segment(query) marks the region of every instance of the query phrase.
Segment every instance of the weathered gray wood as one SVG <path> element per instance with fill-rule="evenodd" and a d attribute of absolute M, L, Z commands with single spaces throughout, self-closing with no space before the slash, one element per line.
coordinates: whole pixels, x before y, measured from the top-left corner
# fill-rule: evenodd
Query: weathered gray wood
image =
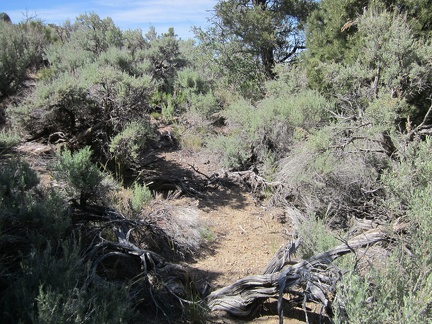
<path fill-rule="evenodd" d="M 295 254 L 301 243 L 301 239 L 297 237 L 297 239 L 292 241 L 285 246 L 281 247 L 276 253 L 274 257 L 271 259 L 266 268 L 264 271 L 264 274 L 267 274 L 276 272 L 281 270 L 284 266 L 290 262 L 291 262 L 291 256 L 295 255 Z"/>
<path fill-rule="evenodd" d="M 110 227 L 117 241 L 102 238 L 99 234 L 99 239 L 95 239 L 92 246 L 88 250 L 88 257 L 92 262 L 88 277 L 86 281 L 86 285 L 103 284 L 107 281 L 98 273 L 107 267 L 103 264 L 111 259 L 115 259 L 117 263 L 128 264 L 139 264 L 140 266 L 133 268 L 134 276 L 142 278 L 142 289 L 147 290 L 149 297 L 157 308 L 163 310 L 160 304 L 166 301 L 155 300 L 155 293 L 165 289 L 168 294 L 179 301 L 177 305 L 182 305 L 183 297 L 187 289 L 190 289 L 190 285 L 189 278 L 186 271 L 182 266 L 168 262 L 160 255 L 150 250 L 140 247 L 132 232 L 138 232 L 149 225 L 142 221 L 126 219 L 123 215 L 112 209 L 99 206 L 95 206 L 87 205 L 83 206 L 75 204 L 69 210 L 71 218 L 76 222 L 91 222 L 105 228 Z M 170 304 L 163 307 L 171 307 L 170 299 L 166 303 Z"/>
<path fill-rule="evenodd" d="M 318 302 L 328 309 L 331 305 L 331 301 L 328 296 L 334 295 L 336 283 L 340 278 L 340 270 L 330 265 L 338 257 L 386 239 L 387 235 L 383 230 L 375 229 L 359 235 L 344 243 L 330 250 L 290 266 L 286 253 L 278 253 L 266 270 L 268 273 L 271 269 L 275 272 L 242 278 L 231 285 L 218 290 L 210 294 L 207 298 L 208 305 L 212 311 L 219 310 L 226 311 L 232 315 L 240 317 L 246 317 L 253 316 L 260 308 L 265 300 L 269 298 L 278 298 L 278 310 L 280 322 L 283 322 L 282 300 L 285 293 L 290 292 L 297 301 L 300 296 L 307 301 Z"/>

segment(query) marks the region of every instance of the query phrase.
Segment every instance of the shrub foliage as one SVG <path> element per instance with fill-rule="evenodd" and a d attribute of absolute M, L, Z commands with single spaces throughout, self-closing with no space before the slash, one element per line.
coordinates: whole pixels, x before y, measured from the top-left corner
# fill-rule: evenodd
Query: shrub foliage
<path fill-rule="evenodd" d="M 153 249 L 172 257 L 184 257 L 198 251 L 203 237 L 195 208 L 180 208 L 167 201 L 153 201 L 153 194 L 144 183 L 149 160 L 168 147 L 174 149 L 177 142 L 189 150 L 198 151 L 204 147 L 220 157 L 221 167 L 239 171 L 251 170 L 272 185 L 268 189 L 269 202 L 299 213 L 297 231 L 302 237 L 304 258 L 334 246 L 336 233 L 341 241 L 368 225 L 383 228 L 403 227 L 388 244 L 364 253 L 374 261 L 360 268 L 361 259 L 346 259 L 339 264 L 347 270 L 333 299 L 335 323 L 432 322 L 431 292 L 431 198 L 432 110 L 431 99 L 432 79 L 431 10 L 428 1 L 268 1 L 229 1 L 219 1 L 209 30 L 194 29 L 200 44 L 178 39 L 173 28 L 159 36 L 153 27 L 144 35 L 141 30 L 121 31 L 110 18 L 101 19 L 96 13 L 84 14 L 58 27 L 30 19 L 14 25 L 6 14 L 0 14 L 0 212 L 0 305 L 5 322 L 140 322 L 140 313 L 158 309 L 166 318 L 192 316 L 194 302 L 179 316 L 183 296 L 177 299 L 152 269 L 138 278 L 118 266 L 117 258 L 126 257 L 125 250 L 112 250 L 106 256 L 97 247 L 119 246 L 110 239 L 134 236 L 134 249 Z M 59 152 L 50 166 L 56 180 L 50 189 L 20 154 L 17 144 L 28 139 L 41 141 Z M 147 250 L 138 263 L 127 264 L 135 270 L 151 264 L 152 251 Z M 131 187 L 123 188 L 111 178 L 122 179 L 132 176 Z M 121 206 L 123 216 L 108 206 L 109 198 Z M 120 226 L 119 222 L 142 226 L 136 232 Z M 82 219 L 82 213 L 91 213 L 91 222 Z M 107 223 L 100 222 L 113 215 L 119 218 Z M 170 130 L 160 135 L 157 128 Z M 168 144 L 160 140 L 165 133 Z"/>

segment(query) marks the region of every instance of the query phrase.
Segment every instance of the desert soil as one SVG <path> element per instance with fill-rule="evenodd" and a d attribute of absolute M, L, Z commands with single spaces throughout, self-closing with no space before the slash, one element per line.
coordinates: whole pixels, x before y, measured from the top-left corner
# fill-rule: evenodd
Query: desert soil
<path fill-rule="evenodd" d="M 268 263 L 280 247 L 291 239 L 292 231 L 290 224 L 286 221 L 283 209 L 265 207 L 265 202 L 257 201 L 250 192 L 239 186 L 221 185 L 206 194 L 205 198 L 188 198 L 188 204 L 192 203 L 199 207 L 201 221 L 208 229 L 208 245 L 201 254 L 194 257 L 192 262 L 185 264 L 191 272 L 200 274 L 199 280 L 210 285 L 212 291 L 227 286 L 244 277 L 263 273 Z M 217 164 L 204 152 L 183 151 L 164 152 L 163 161 L 170 161 L 170 165 L 180 166 L 182 170 L 191 169 L 191 165 L 200 172 L 209 176 L 219 171 Z M 279 323 L 275 307 L 275 301 L 269 301 L 262 314 L 251 320 L 245 321 L 233 318 L 224 312 L 215 312 L 209 321 L 213 323 Z M 303 310 L 295 308 L 285 312 L 284 324 L 305 323 Z M 314 323 L 314 316 L 319 309 L 312 309 L 309 319 L 309 323 Z"/>

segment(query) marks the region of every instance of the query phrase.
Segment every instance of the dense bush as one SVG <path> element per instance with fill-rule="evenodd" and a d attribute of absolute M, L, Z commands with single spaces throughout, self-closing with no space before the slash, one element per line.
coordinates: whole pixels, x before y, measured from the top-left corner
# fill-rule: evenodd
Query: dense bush
<path fill-rule="evenodd" d="M 277 160 L 288 153 L 297 137 L 301 137 L 322 122 L 327 116 L 326 108 L 330 106 L 327 101 L 315 91 L 306 90 L 297 94 L 289 94 L 277 96 L 271 96 L 260 101 L 255 106 L 245 100 L 239 100 L 228 107 L 223 113 L 232 132 L 226 136 L 219 136 L 208 144 L 222 155 L 225 166 L 237 169 L 245 169 L 254 164 L 260 165 L 266 161 Z"/>
<path fill-rule="evenodd" d="M 325 84 L 334 104 L 328 111 L 334 122 L 308 137 L 308 143 L 282 161 L 280 179 L 290 187 L 299 204 L 306 209 L 323 215 L 328 208 L 337 214 L 346 213 L 342 218 L 348 218 L 353 215 L 371 218 L 386 219 L 384 207 L 379 202 L 383 196 L 382 186 L 380 182 L 381 174 L 392 167 L 392 160 L 397 160 L 401 143 L 400 133 L 408 122 L 407 128 L 411 127 L 410 116 L 424 116 L 425 108 L 421 102 L 410 103 L 416 94 L 430 87 L 429 77 L 426 71 L 430 56 L 423 54 L 428 51 L 429 45 L 414 39 L 411 30 L 404 17 L 384 11 L 376 11 L 372 9 L 356 20 L 357 35 L 363 47 L 362 51 L 357 53 L 357 60 L 351 63 L 323 63 L 321 67 L 326 74 Z M 307 203 L 300 203 L 303 198 Z"/>
<path fill-rule="evenodd" d="M 64 202 L 53 192 L 43 192 L 39 186 L 39 178 L 27 163 L 21 160 L 12 160 L 7 162 L 2 161 L 1 165 L 0 186 L 0 250 L 3 259 L 0 265 L 1 282 L 0 307 L 2 311 L 2 319 L 7 322 L 26 321 L 34 320 L 38 317 L 34 302 L 40 286 L 45 284 L 45 279 L 51 278 L 58 280 L 55 284 L 61 283 L 63 273 L 54 274 L 46 268 L 42 271 L 37 270 L 44 260 L 38 258 L 47 250 L 46 256 L 55 254 L 54 250 L 65 235 L 70 224 L 68 218 L 63 215 Z M 65 263 L 63 269 L 69 271 L 70 264 Z M 47 247 L 52 243 L 52 249 Z"/>
<path fill-rule="evenodd" d="M 19 212 L 22 207 L 28 205 L 29 209 L 31 209 L 32 201 L 32 192 L 39 183 L 38 175 L 33 171 L 28 163 L 19 159 L 18 160 L 2 163 L 2 172 L 0 176 L 0 203 L 3 208 L 17 212 Z"/>
<path fill-rule="evenodd" d="M 133 211 L 139 213 L 145 205 L 149 203 L 152 200 L 153 196 L 151 192 L 145 184 L 144 185 L 140 185 L 140 184 L 136 182 L 133 184 L 132 191 L 132 195 L 130 199 L 130 203 Z"/>
<path fill-rule="evenodd" d="M 109 150 L 116 164 L 123 168 L 132 169 L 137 167 L 145 155 L 145 150 L 148 146 L 148 141 L 153 137 L 153 132 L 149 124 L 143 121 L 142 123 L 132 122 L 125 126 L 123 130 L 111 139 L 109 146 Z"/>
<path fill-rule="evenodd" d="M 274 197 L 276 203 L 284 203 L 283 197 L 289 197 L 289 202 L 295 205 L 310 214 L 315 213 L 321 217 L 326 216 L 334 227 L 347 226 L 347 221 L 353 217 L 361 217 L 381 219 L 386 218 L 385 211 L 380 203 L 383 198 L 382 186 L 379 181 L 381 173 L 389 166 L 391 162 L 387 155 L 379 149 L 379 142 L 369 141 L 337 142 L 344 137 L 342 133 L 346 131 L 344 127 L 340 128 L 336 125 L 330 125 L 310 135 L 306 144 L 293 150 L 290 155 L 280 161 L 276 178 L 285 184 Z"/>
<path fill-rule="evenodd" d="M 0 19 L 0 97 L 6 96 L 11 94 L 19 87 L 21 83 L 26 77 L 29 70 L 41 64 L 42 60 L 43 50 L 49 41 L 49 29 L 47 29 L 38 22 L 29 22 L 24 24 L 16 25 Z"/>
<path fill-rule="evenodd" d="M 85 147 L 79 151 L 72 153 L 66 150 L 58 156 L 58 160 L 53 164 L 53 168 L 56 172 L 56 177 L 61 181 L 65 181 L 65 188 L 69 198 L 78 199 L 79 204 L 84 206 L 90 200 L 94 202 L 99 200 L 103 195 L 104 188 L 102 184 L 103 174 L 91 160 L 91 152 L 90 147 Z"/>
<path fill-rule="evenodd" d="M 338 323 L 391 322 L 409 322 L 413 321 L 428 322 L 432 320 L 430 292 L 432 282 L 430 258 L 426 257 L 432 249 L 432 242 L 430 234 L 432 215 L 431 197 L 432 191 L 428 180 L 432 165 L 427 157 L 431 154 L 431 141 L 429 137 L 424 143 L 411 144 L 406 154 L 393 170 L 385 176 L 384 183 L 388 197 L 387 205 L 391 214 L 404 217 L 409 224 L 407 236 L 395 238 L 395 245 L 390 255 L 385 258 L 384 267 L 377 265 L 372 265 L 372 270 L 364 276 L 359 275 L 358 270 L 349 266 L 352 270 L 345 276 L 337 297 Z"/>
<path fill-rule="evenodd" d="M 38 86 L 32 96 L 15 110 L 15 120 L 24 121 L 25 126 L 31 134 L 38 137 L 43 136 L 50 142 L 50 135 L 54 136 L 53 142 L 59 138 L 69 144 L 78 148 L 89 144 L 98 154 L 101 161 L 108 159 L 110 155 L 108 145 L 110 138 L 114 137 L 124 130 L 130 122 L 142 120 L 145 124 L 147 117 L 146 112 L 149 108 L 149 100 L 154 88 L 150 76 L 134 77 L 120 70 L 108 65 L 101 66 L 94 62 L 73 72 L 66 72 L 59 74 L 56 78 L 45 81 Z"/>
<path fill-rule="evenodd" d="M 122 33 L 120 29 L 114 25 L 114 22 L 108 17 L 102 20 L 96 13 L 92 13 L 88 14 L 83 14 L 77 17 L 73 27 L 76 30 L 71 39 L 76 41 L 79 45 L 79 47 L 96 55 L 99 55 L 107 50 L 110 46 L 118 47 L 122 47 Z"/>
<path fill-rule="evenodd" d="M 360 46 L 362 50 L 356 51 L 354 61 L 345 63 L 332 62 L 320 63 L 319 68 L 323 76 L 320 86 L 325 88 L 326 95 L 337 98 L 338 113 L 342 114 L 347 117 L 361 117 L 371 102 L 377 99 L 391 98 L 406 102 L 404 105 L 391 105 L 389 109 L 395 109 L 394 123 L 400 123 L 410 117 L 417 120 L 423 118 L 429 106 L 429 102 L 424 100 L 431 87 L 431 77 L 430 73 L 431 55 L 430 43 L 422 39 L 416 39 L 410 25 L 405 16 L 386 11 L 371 9 L 356 19 L 356 27 L 358 31 L 354 40 L 356 46 Z"/>
<path fill-rule="evenodd" d="M 17 131 L 9 129 L 4 129 L 0 131 L 0 148 L 3 149 L 11 148 L 12 147 L 20 142 L 20 137 Z"/>
<path fill-rule="evenodd" d="M 82 245 L 78 231 L 71 231 L 71 222 L 64 210 L 67 204 L 54 193 L 38 186 L 39 178 L 26 162 L 16 160 L 2 165 L 0 180 L 0 251 L 2 258 L 0 265 L 0 308 L 2 312 L 2 322 L 35 322 L 52 323 L 89 321 L 94 322 L 133 321 L 134 311 L 129 296 L 128 290 L 124 287 L 105 285 L 85 287 L 85 283 L 88 276 L 89 264 L 84 252 L 86 247 Z"/>
<path fill-rule="evenodd" d="M 176 39 L 174 29 L 170 28 L 168 32 L 158 36 L 159 35 L 150 36 L 149 47 L 142 55 L 149 61 L 149 68 L 146 72 L 152 75 L 154 79 L 160 82 L 159 91 L 166 93 L 172 93 L 176 75 L 179 69 L 185 66 L 186 62 L 184 58 L 181 55 L 179 47 L 179 41 Z"/>
<path fill-rule="evenodd" d="M 304 219 L 299 221 L 298 234 L 301 238 L 301 244 L 299 249 L 302 259 L 307 259 L 317 254 L 325 252 L 338 245 L 338 240 L 334 236 L 334 235 L 328 228 L 325 223 L 322 219 L 318 218 L 314 215 L 309 215 Z"/>
<path fill-rule="evenodd" d="M 429 321 L 431 317 L 429 300 L 426 291 L 430 289 L 430 260 L 424 257 L 431 248 L 429 236 L 430 193 L 428 182 L 429 169 L 430 139 L 413 136 L 413 130 L 419 123 L 428 124 L 430 102 L 424 100 L 424 91 L 430 92 L 430 76 L 427 72 L 430 60 L 430 44 L 415 38 L 406 16 L 381 10 L 369 9 L 355 20 L 356 37 L 346 39 L 353 47 L 361 46 L 362 50 L 351 53 L 351 57 L 319 64 L 319 69 L 325 76 L 320 85 L 321 90 L 336 102 L 331 112 L 334 118 L 333 123 L 310 136 L 306 145 L 282 161 L 279 179 L 288 185 L 281 197 L 289 197 L 288 201 L 310 212 L 316 212 L 328 225 L 346 229 L 352 224 L 348 219 L 363 218 L 383 224 L 406 221 L 409 229 L 402 238 L 396 236 L 389 252 L 377 256 L 382 262 L 371 261 L 366 270 L 357 268 L 359 260 L 349 262 L 350 272 L 345 276 L 336 298 L 337 310 L 336 322 L 344 323 Z"/>
<path fill-rule="evenodd" d="M 431 130 L 432 46 L 429 40 L 431 11 L 426 1 L 376 1 L 350 0 L 343 3 L 334 0 L 285 2 L 233 1 L 217 3 L 212 27 L 206 31 L 195 29 L 200 43 L 178 40 L 172 28 L 159 36 L 153 27 L 144 36 L 140 30 L 121 31 L 110 18 L 102 19 L 94 13 L 79 16 L 74 23 L 48 27 L 36 21 L 14 25 L 4 16 L 0 17 L 0 98 L 2 121 L 7 123 L 0 133 L 0 246 L 2 256 L 0 266 L 0 305 L 6 322 L 137 322 L 134 295 L 156 304 L 168 295 L 157 275 L 146 277 L 139 293 L 133 284 L 118 283 L 114 267 L 102 271 L 97 285 L 89 285 L 90 263 L 95 254 L 88 254 L 90 241 L 107 240 L 115 235 L 109 225 L 79 220 L 79 231 L 68 218 L 75 209 L 82 213 L 89 209 L 115 214 L 106 204 L 115 204 L 121 212 L 144 227 L 134 232 L 137 246 L 177 257 L 196 253 L 202 244 L 202 230 L 195 207 L 183 207 L 156 199 L 146 185 L 131 181 L 132 186 L 114 191 L 113 181 L 100 171 L 102 166 L 121 180 L 131 171 L 138 172 L 140 180 L 145 181 L 146 157 L 152 158 L 168 145 L 151 145 L 159 139 L 155 128 L 168 124 L 176 143 L 189 150 L 200 151 L 204 145 L 220 156 L 222 166 L 235 170 L 252 170 L 271 182 L 271 202 L 301 215 L 293 225 L 303 240 L 302 257 L 306 258 L 336 245 L 335 228 L 341 241 L 362 229 L 352 224 L 367 224 L 390 231 L 394 224 L 403 228 L 386 244 L 365 252 L 368 262 L 354 258 L 345 259 L 338 265 L 347 270 L 334 301 L 335 323 L 432 322 L 430 291 L 432 287 L 431 266 L 432 191 Z M 63 144 L 51 167 L 57 181 L 52 190 L 44 189 L 29 164 L 19 159 L 10 160 L 18 142 L 25 139 L 24 129 L 35 139 L 52 145 Z M 17 100 L 6 97 L 15 92 L 31 70 L 35 70 L 36 86 Z M 303 46 L 304 8 L 320 7 L 310 17 L 306 35 L 309 48 L 300 55 L 293 55 Z M 152 284 L 159 297 L 139 295 Z M 168 303 L 161 303 L 168 314 L 179 314 Z"/>
<path fill-rule="evenodd" d="M 60 42 L 52 44 L 46 49 L 45 53 L 45 57 L 49 63 L 49 67 L 44 72 L 45 79 L 49 76 L 55 76 L 62 73 L 67 72 L 72 72 L 83 66 L 92 62 L 96 59 L 95 54 L 82 48 L 77 44 L 70 42 L 65 44 Z"/>

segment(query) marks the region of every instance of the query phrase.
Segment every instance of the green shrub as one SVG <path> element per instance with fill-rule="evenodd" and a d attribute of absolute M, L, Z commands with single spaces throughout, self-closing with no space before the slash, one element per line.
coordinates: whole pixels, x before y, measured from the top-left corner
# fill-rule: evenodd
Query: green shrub
<path fill-rule="evenodd" d="M 56 43 L 51 45 L 47 48 L 45 52 L 45 56 L 48 61 L 50 65 L 50 69 L 52 70 L 51 75 L 61 74 L 61 73 L 69 71 L 75 71 L 79 68 L 95 61 L 96 58 L 94 53 L 84 49 L 77 44 L 72 42 L 64 44 L 65 43 Z"/>
<path fill-rule="evenodd" d="M 132 322 L 136 321 L 134 307 L 130 297 L 130 291 L 124 286 L 100 282 L 96 285 L 87 285 L 92 275 L 89 271 L 88 256 L 82 252 L 89 248 L 82 245 L 79 233 L 71 230 L 70 220 L 65 212 L 66 203 L 52 191 L 47 191 L 38 185 L 38 176 L 27 163 L 19 160 L 13 160 L 6 163 L 2 160 L 0 180 L 0 251 L 2 258 L 0 265 L 0 278 L 2 282 L 2 291 L 8 293 L 0 295 L 0 308 L 2 312 L 2 320 L 8 323 L 31 322 L 55 323 L 76 322 Z M 70 186 L 75 186 L 77 190 L 89 191 L 94 178 L 99 178 L 98 173 L 89 162 L 90 153 L 88 148 L 75 154 L 64 153 L 61 158 L 59 170 L 70 179 Z"/>
<path fill-rule="evenodd" d="M 148 43 L 146 41 L 143 36 L 142 30 L 140 29 L 128 29 L 130 30 L 125 30 L 123 33 L 123 47 L 127 48 L 129 51 L 134 61 L 138 60 L 139 59 L 139 55 L 142 51 L 148 47 Z"/>
<path fill-rule="evenodd" d="M 43 44 L 38 44 L 40 30 L 29 28 L 25 26 L 20 27 L 11 23 L 0 20 L 0 96 L 5 96 L 15 91 L 21 83 L 26 78 L 27 69 L 31 68 L 37 62 L 41 61 L 42 55 L 42 51 L 39 45 L 43 46 Z"/>
<path fill-rule="evenodd" d="M 130 199 L 131 207 L 132 205 L 132 210 L 137 213 L 139 213 L 143 207 L 143 206 L 148 204 L 153 198 L 153 196 L 151 192 L 145 184 L 143 185 L 138 184 L 140 183 L 135 182 L 132 187 L 132 195 Z"/>
<path fill-rule="evenodd" d="M 276 179 L 285 185 L 275 197 L 279 204 L 283 204 L 282 197 L 288 197 L 289 201 L 310 214 L 316 214 L 320 217 L 327 215 L 333 216 L 331 225 L 338 228 L 347 226 L 347 221 L 353 216 L 362 218 L 366 217 L 379 219 L 386 214 L 385 208 L 381 202 L 385 195 L 379 181 L 380 173 L 390 166 L 390 159 L 380 148 L 380 141 L 368 141 L 362 137 L 357 141 L 352 141 L 350 136 L 346 140 L 343 134 L 348 128 L 338 124 L 334 124 L 311 133 L 307 141 L 293 150 L 290 155 L 279 161 Z"/>
<path fill-rule="evenodd" d="M 148 44 L 148 48 L 141 55 L 149 62 L 147 71 L 153 78 L 159 82 L 159 91 L 163 93 L 173 93 L 176 76 L 178 70 L 186 65 L 186 62 L 179 50 L 179 40 L 177 39 L 173 28 L 170 28 L 168 32 L 158 36 L 154 30 L 153 36 L 151 30 L 147 35 L 149 39 Z"/>
<path fill-rule="evenodd" d="M 131 302 L 128 290 L 123 286 L 104 284 L 88 287 L 84 287 L 88 274 L 88 265 L 81 251 L 80 241 L 70 241 L 61 240 L 46 244 L 44 248 L 38 249 L 33 249 L 19 265 L 19 271 L 8 273 L 10 279 L 14 284 L 9 287 L 7 298 L 1 298 L 0 302 L 3 312 L 3 320 L 10 322 L 39 322 L 46 323 L 89 322 L 104 323 L 113 321 L 120 322 L 131 322 L 134 314 L 134 307 Z"/>
<path fill-rule="evenodd" d="M 240 136 L 235 133 L 228 136 L 218 136 L 209 138 L 207 142 L 207 146 L 211 151 L 221 155 L 221 162 L 220 162 L 223 167 L 230 168 L 236 170 L 240 170 L 247 169 L 250 165 L 250 160 L 252 157 L 252 151 L 250 147 L 247 142 L 243 140 Z"/>
<path fill-rule="evenodd" d="M 8 299 L 2 301 L 5 318 L 12 322 L 29 321 L 37 321 L 38 316 L 38 312 L 35 305 L 40 286 L 52 286 L 65 293 L 69 293 L 67 290 L 71 284 L 74 286 L 82 273 L 77 265 L 77 250 L 62 249 L 66 254 L 62 257 L 56 256 L 52 248 L 49 244 L 45 249 L 34 249 L 29 253 L 27 257 L 20 265 L 21 272 L 11 273 L 10 274 L 14 280 L 14 284 L 10 290 Z"/>
<path fill-rule="evenodd" d="M 98 62 L 101 66 L 110 65 L 122 71 L 126 72 L 131 75 L 143 75 L 142 70 L 141 72 L 135 68 L 136 63 L 132 59 L 132 57 L 127 49 L 120 49 L 116 47 L 111 46 L 104 52 L 98 57 Z"/>
<path fill-rule="evenodd" d="M 36 245 L 36 241 L 44 243 L 51 238 L 58 238 L 62 235 L 64 230 L 68 225 L 68 218 L 62 215 L 64 203 L 54 191 L 45 191 L 39 185 L 39 176 L 30 166 L 27 162 L 19 159 L 12 159 L 13 160 L 1 164 L 2 171 L 0 175 L 0 236 L 4 234 L 2 244 L 8 244 L 8 239 L 15 236 L 23 236 L 24 242 L 31 243 L 27 240 L 33 239 L 32 244 Z"/>
<path fill-rule="evenodd" d="M 95 63 L 71 72 L 61 73 L 53 79 L 46 80 L 37 87 L 33 95 L 17 108 L 11 110 L 11 119 L 21 122 L 31 134 L 46 134 L 47 138 L 51 133 L 61 134 L 64 140 L 73 142 L 79 148 L 90 144 L 102 164 L 110 158 L 107 146 L 108 139 L 116 136 L 132 121 L 145 123 L 148 118 L 145 113 L 149 108 L 149 103 L 154 87 L 149 76 L 134 77 L 111 66 L 100 66 Z"/>
<path fill-rule="evenodd" d="M 208 148 L 222 157 L 222 166 L 235 169 L 243 169 L 251 166 L 251 160 L 253 153 L 253 143 L 258 140 L 259 135 L 254 132 L 258 129 L 257 124 L 260 123 L 257 109 L 245 100 L 239 100 L 233 103 L 224 113 L 227 117 L 230 129 L 230 133 L 227 135 L 219 135 L 209 138 L 207 144 Z"/>
<path fill-rule="evenodd" d="M 311 215 L 301 223 L 298 229 L 298 233 L 301 238 L 301 243 L 299 251 L 302 259 L 307 259 L 319 253 L 321 253 L 331 249 L 341 243 L 333 235 L 326 227 L 325 222 L 321 219 L 317 218 L 315 215 Z"/>
<path fill-rule="evenodd" d="M 395 206 L 393 206 L 396 211 L 409 205 L 413 194 L 419 189 L 422 189 L 427 187 L 432 176 L 432 164 L 428 162 L 432 153 L 432 139 L 428 136 L 424 142 L 414 142 L 409 144 L 405 149 L 406 150 L 400 152 L 402 159 L 391 172 L 387 172 L 383 179 L 385 183 L 391 199 L 388 203 L 394 202 Z"/>
<path fill-rule="evenodd" d="M 162 119 L 166 122 L 172 122 L 174 119 L 176 112 L 176 106 L 175 102 L 170 94 L 169 93 L 166 97 L 166 101 L 162 103 L 161 112 Z"/>
<path fill-rule="evenodd" d="M 122 169 L 129 169 L 137 166 L 148 144 L 149 139 L 151 139 L 153 135 L 150 125 L 143 121 L 144 122 L 132 122 L 125 127 L 120 133 L 113 137 L 109 145 L 109 150 L 116 164 Z"/>
<path fill-rule="evenodd" d="M 203 78 L 200 72 L 191 68 L 186 68 L 178 72 L 177 71 L 176 88 L 180 88 L 180 91 L 184 92 L 189 95 L 190 94 L 205 94 L 209 91 L 209 87 L 207 83 Z"/>
<path fill-rule="evenodd" d="M 16 209 L 26 205 L 26 203 L 30 204 L 31 198 L 29 191 L 35 187 L 39 182 L 39 178 L 35 171 L 30 166 L 27 162 L 18 159 L 2 165 L 2 171 L 0 174 L 0 205 L 7 208 Z"/>
<path fill-rule="evenodd" d="M 121 30 L 116 26 L 110 17 L 102 19 L 95 13 L 91 13 L 87 14 L 83 14 L 77 17 L 73 26 L 74 32 L 70 40 L 77 43 L 78 47 L 98 55 L 107 50 L 111 45 L 119 48 L 123 45 L 122 38 L 123 38 Z"/>
<path fill-rule="evenodd" d="M 220 138 L 216 140 L 212 139 L 208 146 L 215 148 L 223 155 L 232 155 L 223 159 L 228 167 L 250 166 L 247 160 L 252 158 L 255 164 L 259 166 L 265 162 L 275 161 L 286 155 L 295 142 L 295 133 L 298 128 L 307 133 L 328 117 L 326 109 L 329 105 L 325 99 L 314 91 L 304 91 L 300 94 L 266 98 L 254 105 L 243 99 L 237 101 L 230 105 L 222 114 L 226 117 L 228 125 L 233 130 L 227 139 Z M 239 152 L 236 156 L 232 156 L 236 146 Z M 266 169 L 270 169 L 274 166 L 265 166 Z"/>
<path fill-rule="evenodd" d="M 379 9 L 379 5 L 374 5 L 357 18 L 355 25 L 357 32 L 355 37 L 349 37 L 344 44 L 353 51 L 351 55 L 334 60 L 334 57 L 322 58 L 329 61 L 325 63 L 319 63 L 311 71 L 313 75 L 318 71 L 323 73 L 317 86 L 324 90 L 327 95 L 338 98 L 337 107 L 339 112 L 345 116 L 362 117 L 363 113 L 372 101 L 378 98 L 382 103 L 385 98 L 396 98 L 409 104 L 399 111 L 399 119 L 393 120 L 394 116 L 386 116 L 386 120 L 400 122 L 400 118 L 406 118 L 410 115 L 412 120 L 422 118 L 431 104 L 424 99 L 430 91 L 430 81 L 431 77 L 430 60 L 431 44 L 421 39 L 416 38 L 406 14 Z M 401 108 L 396 104 L 392 104 L 393 108 Z M 345 32 L 338 35 L 347 35 Z M 389 104 L 384 104 L 384 108 Z"/>
<path fill-rule="evenodd" d="M 259 59 L 251 53 L 249 53 L 242 48 L 242 43 L 237 41 L 221 43 L 220 39 L 212 37 L 209 33 L 199 29 L 195 29 L 196 35 L 200 42 L 197 49 L 202 56 L 201 60 L 203 60 L 202 66 L 209 74 L 217 76 L 217 80 L 215 84 L 215 88 L 221 91 L 227 92 L 237 98 L 240 96 L 254 101 L 262 99 L 266 77 Z M 215 31 L 220 28 L 210 29 Z"/>
<path fill-rule="evenodd" d="M 60 246 L 70 225 L 70 220 L 64 213 L 64 201 L 53 192 L 46 192 L 38 185 L 39 181 L 38 175 L 26 162 L 19 160 L 14 160 L 2 163 L 0 177 L 0 252 L 2 256 L 2 262 L 0 262 L 0 279 L 5 283 L 2 288 L 9 293 L 0 296 L 0 307 L 2 311 L 2 320 L 8 322 L 25 322 L 34 321 L 38 315 L 35 306 L 35 298 L 40 284 L 50 280 L 60 287 L 67 281 L 66 274 L 77 270 L 66 261 L 61 268 L 54 265 L 54 259 L 62 254 L 66 260 L 66 251 L 61 250 Z"/>
<path fill-rule="evenodd" d="M 180 139 L 180 144 L 183 149 L 192 150 L 190 151 L 196 152 L 200 151 L 203 147 L 205 143 L 206 138 L 208 138 L 208 134 L 206 129 L 203 127 L 199 127 L 199 123 L 203 121 L 199 120 L 198 124 L 192 124 L 192 127 L 188 127 L 189 125 L 185 127 L 181 125 L 176 126 L 174 137 Z M 188 121 L 191 122 L 191 118 L 188 118 Z"/>
<path fill-rule="evenodd" d="M 88 200 L 96 200 L 101 198 L 105 188 L 102 187 L 103 174 L 91 160 L 92 153 L 90 147 L 86 147 L 74 153 L 67 150 L 62 153 L 57 157 L 57 161 L 54 163 L 53 168 L 56 172 L 56 178 L 66 183 L 66 191 L 70 198 L 74 199 L 78 199 L 81 205 L 85 205 Z"/>
<path fill-rule="evenodd" d="M 205 118 L 206 119 L 211 119 L 212 115 L 220 111 L 221 110 L 221 106 L 218 99 L 212 92 L 209 92 L 205 94 L 192 94 L 187 98 L 188 104 L 188 110 L 193 114 L 195 114 Z"/>
<path fill-rule="evenodd" d="M 272 80 L 269 80 L 265 83 L 266 95 L 270 97 L 293 95 L 304 91 L 308 89 L 308 84 L 307 73 L 303 67 L 297 64 L 276 64 L 274 71 L 276 78 Z"/>
<path fill-rule="evenodd" d="M 352 269 L 344 275 L 342 282 L 338 288 L 335 304 L 336 315 L 334 323 L 395 323 L 428 322 L 432 319 L 430 290 L 432 286 L 432 278 L 429 268 L 419 267 L 423 262 L 419 264 L 404 253 L 399 246 L 386 260 L 384 268 L 374 267 L 373 264 L 366 274 L 360 275 L 356 269 Z"/>
<path fill-rule="evenodd" d="M 131 60 L 137 49 L 131 48 L 132 44 L 127 40 L 127 47 L 123 48 L 123 34 L 114 24 L 111 18 L 102 19 L 94 13 L 79 15 L 73 25 L 66 25 L 63 27 L 58 27 L 58 32 L 62 33 L 66 33 L 67 37 L 62 37 L 62 41 L 48 47 L 45 54 L 52 70 L 56 73 L 62 73 L 68 71 L 74 71 L 88 64 L 98 61 L 101 66 L 110 65 L 132 75 L 141 75 L 136 68 L 136 63 Z M 132 37 L 130 32 L 125 32 L 125 37 Z"/>
<path fill-rule="evenodd" d="M 40 287 L 39 293 L 36 298 L 38 311 L 37 316 L 37 321 L 43 323 L 62 323 L 69 322 L 76 323 L 81 322 L 104 323 L 128 323 L 136 321 L 134 306 L 130 300 L 128 289 L 124 286 L 107 285 L 91 289 L 87 291 L 77 288 L 73 288 L 68 291 L 59 291 L 52 287 Z"/>
<path fill-rule="evenodd" d="M 10 148 L 16 145 L 21 141 L 21 137 L 17 131 L 8 129 L 4 129 L 0 130 L 0 149 L 5 149 Z"/>
<path fill-rule="evenodd" d="M 431 230 L 432 226 L 432 187 L 429 182 L 432 166 L 429 157 L 431 153 L 431 141 L 428 137 L 424 142 L 411 143 L 405 152 L 400 162 L 387 172 L 383 179 L 387 197 L 386 205 L 390 213 L 400 216 L 407 222 L 408 227 L 403 237 L 395 236 L 391 254 L 380 266 L 371 265 L 371 269 L 365 274 L 360 274 L 356 271 L 352 271 L 345 275 L 336 300 L 336 323 L 385 323 L 432 322 L 432 300 L 430 293 L 432 286 L 431 258 L 425 256 L 429 255 L 432 248 Z"/>

